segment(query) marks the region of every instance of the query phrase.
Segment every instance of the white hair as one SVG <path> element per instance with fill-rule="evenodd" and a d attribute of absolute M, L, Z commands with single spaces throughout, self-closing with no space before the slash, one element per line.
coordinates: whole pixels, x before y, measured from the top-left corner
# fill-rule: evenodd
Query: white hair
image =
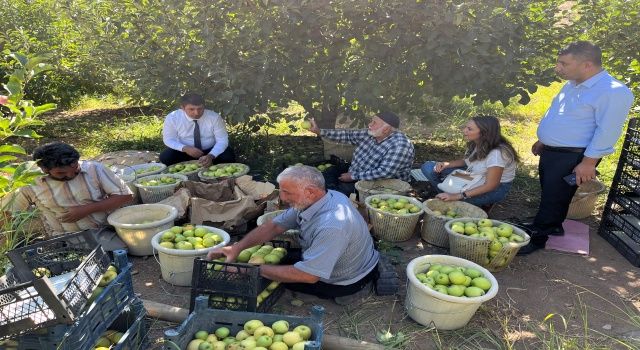
<path fill-rule="evenodd" d="M 292 180 L 297 183 L 315 187 L 324 190 L 325 188 L 325 184 L 324 177 L 320 171 L 313 167 L 305 165 L 297 165 L 295 166 L 291 166 L 287 168 L 278 175 L 277 180 L 278 183 L 285 179 Z"/>

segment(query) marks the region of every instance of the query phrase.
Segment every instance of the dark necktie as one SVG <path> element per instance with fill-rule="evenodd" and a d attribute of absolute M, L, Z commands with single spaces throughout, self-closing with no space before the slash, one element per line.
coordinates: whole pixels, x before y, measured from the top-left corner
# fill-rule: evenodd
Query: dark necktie
<path fill-rule="evenodd" d="M 194 147 L 198 149 L 202 150 L 201 139 L 200 130 L 199 125 L 197 120 L 194 120 L 195 125 L 194 130 Z"/>

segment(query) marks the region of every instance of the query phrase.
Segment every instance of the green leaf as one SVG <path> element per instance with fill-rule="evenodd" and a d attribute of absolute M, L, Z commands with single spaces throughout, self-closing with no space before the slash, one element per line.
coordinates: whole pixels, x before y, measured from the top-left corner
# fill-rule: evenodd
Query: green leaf
<path fill-rule="evenodd" d="M 16 52 L 14 52 L 8 55 L 13 58 L 17 61 L 24 67 L 28 62 L 28 58 L 26 55 Z"/>
<path fill-rule="evenodd" d="M 35 107 L 34 116 L 39 116 L 40 114 L 48 112 L 56 109 L 57 107 L 58 106 L 54 103 L 48 103 L 46 104 L 45 104 Z"/>
<path fill-rule="evenodd" d="M 27 129 L 22 129 L 24 130 L 19 130 L 15 132 L 15 136 L 23 137 L 28 138 L 38 138 L 41 136 L 35 132 L 35 131 Z"/>
<path fill-rule="evenodd" d="M 7 92 L 11 95 L 17 95 L 21 94 L 22 90 L 22 86 L 21 82 L 17 80 L 18 79 L 12 76 L 11 76 L 9 80 L 6 84 L 3 84 L 3 86 Z"/>
<path fill-rule="evenodd" d="M 5 144 L 0 146 L 0 153 L 11 153 L 22 154 L 26 154 L 26 151 L 21 146 L 17 145 L 16 144 L 12 145 Z"/>
<path fill-rule="evenodd" d="M 0 163 L 10 162 L 13 161 L 17 160 L 17 157 L 12 155 L 0 155 Z"/>

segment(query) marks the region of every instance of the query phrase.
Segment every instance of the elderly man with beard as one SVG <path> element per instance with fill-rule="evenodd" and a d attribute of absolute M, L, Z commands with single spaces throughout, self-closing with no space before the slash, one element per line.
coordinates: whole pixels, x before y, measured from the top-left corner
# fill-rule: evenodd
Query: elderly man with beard
<path fill-rule="evenodd" d="M 342 130 L 334 129 L 319 129 L 314 120 L 310 121 L 312 125 L 309 130 L 324 138 L 335 142 L 356 145 L 354 156 L 348 172 L 340 175 L 339 179 L 341 183 L 340 190 L 344 193 L 352 193 L 354 188 L 353 183 L 359 180 L 370 180 L 392 178 L 409 181 L 410 173 L 414 159 L 414 147 L 406 135 L 398 130 L 400 123 L 398 116 L 390 112 L 382 112 L 375 115 L 368 125 L 368 129 L 346 129 Z"/>
<path fill-rule="evenodd" d="M 337 304 L 345 304 L 370 293 L 377 270 L 379 254 L 374 247 L 373 241 L 363 218 L 353 206 L 347 197 L 337 191 L 325 190 L 323 175 L 316 169 L 308 166 L 295 166 L 285 169 L 278 177 L 280 199 L 292 206 L 288 210 L 251 231 L 241 240 L 234 245 L 212 250 L 208 255 L 210 259 L 226 256 L 226 261 L 234 262 L 242 250 L 271 240 L 290 229 L 300 230 L 299 241 L 302 251 L 301 261 L 291 265 L 260 265 L 260 275 L 268 279 L 285 283 L 286 287 L 291 290 L 314 295 L 327 299 L 332 298 Z"/>

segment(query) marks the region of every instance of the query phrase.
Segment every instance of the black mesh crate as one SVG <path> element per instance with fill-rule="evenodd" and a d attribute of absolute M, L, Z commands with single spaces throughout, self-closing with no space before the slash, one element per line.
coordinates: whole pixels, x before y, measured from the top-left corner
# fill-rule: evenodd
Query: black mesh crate
<path fill-rule="evenodd" d="M 603 218 L 599 230 L 599 234 L 606 240 L 632 264 L 637 267 L 640 267 L 640 224 L 639 219 L 626 214 L 621 214 L 612 212 Z"/>
<path fill-rule="evenodd" d="M 271 280 L 261 277 L 259 273 L 259 266 L 242 263 L 230 263 L 215 261 L 210 261 L 197 257 L 194 262 L 190 306 L 190 311 L 193 311 L 196 297 L 201 296 L 209 296 L 209 307 L 216 309 L 226 309 L 240 311 L 265 312 L 270 310 L 284 292 L 283 286 L 279 284 L 274 288 Z M 271 241 L 273 247 L 283 247 L 287 249 L 287 256 L 283 259 L 282 264 L 291 264 L 296 261 L 299 256 L 299 250 L 291 249 L 288 241 Z M 260 303 L 258 296 L 266 290 L 270 292 Z"/>
<path fill-rule="evenodd" d="M 112 260 L 87 232 L 80 232 L 11 251 L 7 253 L 12 263 L 11 276 L 0 289 L 0 340 L 38 329 L 59 324 L 72 324 L 81 314 L 91 295 Z M 34 274 L 35 269 L 38 275 Z"/>

